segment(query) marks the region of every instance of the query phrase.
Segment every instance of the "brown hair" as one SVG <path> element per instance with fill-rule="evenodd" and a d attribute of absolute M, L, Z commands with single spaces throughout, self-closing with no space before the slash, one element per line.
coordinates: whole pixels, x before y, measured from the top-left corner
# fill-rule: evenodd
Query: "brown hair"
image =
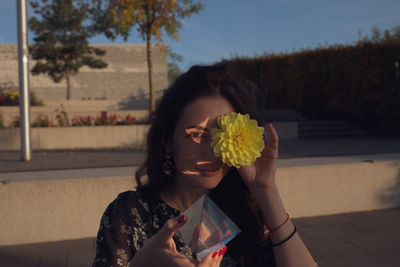
<path fill-rule="evenodd" d="M 256 119 L 252 101 L 248 91 L 244 90 L 245 84 L 238 71 L 222 64 L 210 66 L 193 66 L 185 73 L 178 77 L 176 81 L 167 89 L 157 108 L 151 117 L 151 125 L 147 138 L 147 156 L 145 162 L 136 172 L 136 180 L 139 188 L 146 188 L 157 194 L 173 183 L 173 176 L 166 176 L 162 170 L 163 144 L 172 137 L 176 123 L 186 105 L 201 97 L 218 95 L 226 98 L 238 113 L 249 114 L 251 118 Z M 219 185 L 211 192 L 210 196 L 242 230 L 241 234 L 228 244 L 228 252 L 238 256 L 243 265 L 250 266 L 254 259 L 247 249 L 259 241 L 263 231 L 263 219 L 259 209 L 240 176 L 235 168 L 231 168 Z"/>

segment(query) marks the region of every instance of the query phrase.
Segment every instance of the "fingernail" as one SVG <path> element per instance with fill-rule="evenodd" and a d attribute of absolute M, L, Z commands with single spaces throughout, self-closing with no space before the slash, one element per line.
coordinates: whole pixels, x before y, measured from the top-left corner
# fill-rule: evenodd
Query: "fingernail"
<path fill-rule="evenodd" d="M 223 255 L 223 249 L 220 249 L 218 254 L 219 256 Z"/>
<path fill-rule="evenodd" d="M 212 255 L 212 258 L 215 258 L 217 256 L 218 252 L 214 252 Z"/>
<path fill-rule="evenodd" d="M 223 249 L 222 255 L 224 255 L 227 250 L 227 249 L 226 245 Z"/>
<path fill-rule="evenodd" d="M 177 221 L 179 224 L 184 222 L 186 217 L 185 215 L 181 215 L 177 220 Z"/>

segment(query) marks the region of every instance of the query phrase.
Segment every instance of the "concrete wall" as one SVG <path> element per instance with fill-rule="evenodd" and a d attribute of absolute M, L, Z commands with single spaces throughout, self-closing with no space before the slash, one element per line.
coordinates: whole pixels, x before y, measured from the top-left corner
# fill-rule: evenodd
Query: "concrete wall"
<path fill-rule="evenodd" d="M 134 168 L 112 168 L 16 173 L 0 173 L 0 245 L 8 245 L 84 238 L 96 236 L 101 216 L 105 208 L 120 192 L 134 188 L 133 178 Z M 282 198 L 291 217 L 302 217 L 389 208 L 394 207 L 400 207 L 400 154 L 377 154 L 341 157 L 287 159 L 278 161 L 277 182 Z"/>
<path fill-rule="evenodd" d="M 132 147 L 143 147 L 146 133 L 147 135 L 148 125 L 125 125 L 123 126 L 97 126 L 61 127 L 31 128 L 31 146 L 33 150 L 46 149 L 65 149 L 88 148 Z M 13 129 L 0 129 L 0 150 L 20 150 L 20 128 L 15 128 Z"/>
<path fill-rule="evenodd" d="M 122 175 L 110 174 L 108 169 L 88 169 L 87 172 L 78 169 L 79 175 L 75 177 L 76 171 L 64 171 L 65 177 L 57 171 L 43 174 L 33 172 L 27 173 L 26 177 L 34 178 L 28 181 L 4 182 L 0 184 L 0 226 L 6 228 L 0 229 L 0 245 L 5 245 L 42 242 L 53 240 L 61 240 L 95 236 L 98 229 L 101 215 L 108 204 L 116 197 L 118 193 L 134 187 L 131 171 L 123 171 Z"/>
<path fill-rule="evenodd" d="M 360 155 L 337 157 L 292 159 L 278 161 L 277 181 L 287 208 L 290 215 L 296 217 L 304 217 L 380 209 L 395 207 L 400 207 L 400 154 L 376 154 L 372 155 Z"/>
<path fill-rule="evenodd" d="M 142 44 L 126 45 L 122 44 L 112 44 L 108 45 L 92 45 L 104 49 L 108 52 L 101 58 L 109 64 L 106 69 L 98 70 L 85 67 L 81 68 L 78 74 L 72 77 L 72 89 L 71 96 L 73 100 L 80 100 L 83 98 L 105 98 L 108 100 L 118 100 L 121 106 L 127 108 L 144 109 L 148 107 L 148 80 L 146 54 L 146 46 Z M 45 102 L 57 100 L 64 100 L 66 97 L 66 84 L 64 80 L 59 83 L 54 83 L 47 75 L 31 76 L 30 77 L 30 90 L 35 93 L 37 97 Z M 0 82 L 11 82 L 18 87 L 18 62 L 17 45 L 13 44 L 0 44 Z M 161 91 L 167 87 L 167 67 L 166 50 L 161 46 L 154 46 L 152 51 L 154 82 L 154 87 L 158 97 L 161 96 Z M 34 67 L 34 62 L 30 60 L 30 66 Z"/>

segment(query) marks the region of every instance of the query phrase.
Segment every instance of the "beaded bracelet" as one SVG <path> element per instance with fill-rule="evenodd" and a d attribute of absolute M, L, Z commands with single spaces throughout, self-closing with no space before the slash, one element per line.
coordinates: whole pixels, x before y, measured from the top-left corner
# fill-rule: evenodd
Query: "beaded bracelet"
<path fill-rule="evenodd" d="M 284 222 L 275 228 L 273 229 L 268 230 L 268 231 L 261 240 L 261 242 L 266 240 L 270 235 L 277 231 L 284 225 L 288 222 L 289 218 L 289 214 L 287 212 L 287 216 Z"/>
<path fill-rule="evenodd" d="M 275 247 L 279 246 L 291 239 L 297 231 L 297 229 L 294 225 L 294 230 L 288 237 L 281 241 L 277 243 L 276 244 L 272 243 L 272 246 Z"/>

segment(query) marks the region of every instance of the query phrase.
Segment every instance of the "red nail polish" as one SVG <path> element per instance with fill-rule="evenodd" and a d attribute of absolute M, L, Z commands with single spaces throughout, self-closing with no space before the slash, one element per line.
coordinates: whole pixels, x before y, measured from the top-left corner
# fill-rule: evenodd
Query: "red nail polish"
<path fill-rule="evenodd" d="M 223 255 L 223 249 L 220 249 L 218 254 L 219 256 Z"/>
<path fill-rule="evenodd" d="M 217 252 L 213 252 L 212 257 L 213 258 L 215 258 L 216 257 L 218 253 Z"/>
<path fill-rule="evenodd" d="M 179 224 L 184 222 L 186 218 L 186 216 L 185 215 L 181 215 L 177 220 L 177 221 Z"/>
<path fill-rule="evenodd" d="M 223 249 L 222 255 L 224 255 L 227 250 L 227 249 L 226 245 Z"/>

